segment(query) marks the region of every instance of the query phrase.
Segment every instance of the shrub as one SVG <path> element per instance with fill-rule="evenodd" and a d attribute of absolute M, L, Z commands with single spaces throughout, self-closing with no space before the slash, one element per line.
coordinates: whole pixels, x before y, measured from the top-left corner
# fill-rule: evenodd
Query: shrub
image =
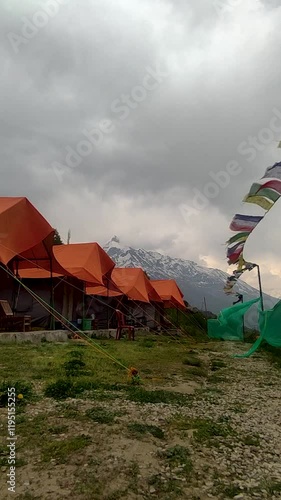
<path fill-rule="evenodd" d="M 63 366 L 65 370 L 67 376 L 77 376 L 81 374 L 81 370 L 85 367 L 85 363 L 80 359 L 76 359 L 76 358 L 69 361 L 65 362 Z"/>
<path fill-rule="evenodd" d="M 77 384 L 75 384 L 70 380 L 60 379 L 55 382 L 48 384 L 45 389 L 44 393 L 46 397 L 51 397 L 57 400 L 61 400 L 70 397 L 74 398 L 85 389 Z"/>

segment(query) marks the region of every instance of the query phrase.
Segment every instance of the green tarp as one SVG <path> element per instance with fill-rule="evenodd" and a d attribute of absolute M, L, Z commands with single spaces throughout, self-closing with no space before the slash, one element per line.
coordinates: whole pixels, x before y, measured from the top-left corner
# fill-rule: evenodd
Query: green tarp
<path fill-rule="evenodd" d="M 258 298 L 244 303 L 240 303 L 233 306 L 225 309 L 221 311 L 217 319 L 212 319 L 208 320 L 208 334 L 209 338 L 215 338 L 227 340 L 237 340 L 244 341 L 243 324 L 243 319 L 245 314 L 252 305 L 256 303 L 261 299 Z"/>
<path fill-rule="evenodd" d="M 265 311 L 259 310 L 259 324 L 260 336 L 257 340 L 253 345 L 249 351 L 241 355 L 237 355 L 237 357 L 248 357 L 255 352 L 263 341 L 265 341 L 270 345 L 274 347 L 281 347 L 281 300 L 272 309 Z"/>
<path fill-rule="evenodd" d="M 209 338 L 220 338 L 226 340 L 238 340 L 243 341 L 243 318 L 245 313 L 252 305 L 260 300 L 259 298 L 222 310 L 217 320 L 208 320 L 208 334 Z M 266 311 L 262 311 L 259 306 L 259 324 L 260 336 L 252 346 L 245 354 L 238 355 L 235 357 L 248 357 L 255 352 L 263 341 L 265 341 L 270 345 L 276 347 L 281 347 L 281 300 L 271 309 Z"/>

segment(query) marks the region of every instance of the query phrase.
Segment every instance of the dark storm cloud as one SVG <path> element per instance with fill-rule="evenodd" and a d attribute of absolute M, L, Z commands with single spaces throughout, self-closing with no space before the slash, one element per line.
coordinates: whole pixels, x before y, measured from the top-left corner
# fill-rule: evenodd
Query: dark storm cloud
<path fill-rule="evenodd" d="M 240 200 L 252 183 L 260 177 L 267 166 L 280 158 L 276 144 L 281 137 L 281 106 L 280 91 L 281 69 L 278 63 L 281 43 L 280 25 L 281 9 L 277 3 L 251 0 L 243 2 L 228 0 L 222 13 L 221 2 L 163 0 L 138 2 L 133 0 L 65 1 L 43 0 L 18 2 L 2 1 L 0 21 L 2 37 L 1 49 L 1 154 L 2 195 L 27 195 L 51 222 L 61 227 L 65 233 L 71 223 L 76 239 L 107 239 L 113 233 L 119 233 L 127 242 L 159 249 L 196 260 L 203 256 L 210 263 L 225 267 L 223 242 L 228 237 L 228 223 L 234 212 L 240 209 Z M 203 203 L 197 215 L 185 219 L 181 206 L 193 207 L 200 194 L 206 198 L 212 182 L 218 185 L 216 196 L 207 196 L 207 205 Z M 229 163 L 235 161 L 238 166 L 235 174 L 225 177 Z M 208 234 L 208 227 L 220 224 L 215 234 Z M 276 128 L 272 131 L 271 123 L 274 117 Z"/>

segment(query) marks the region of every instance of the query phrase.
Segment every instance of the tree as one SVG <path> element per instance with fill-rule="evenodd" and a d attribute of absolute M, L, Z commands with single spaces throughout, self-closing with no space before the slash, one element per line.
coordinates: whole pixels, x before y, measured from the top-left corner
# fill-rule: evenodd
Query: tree
<path fill-rule="evenodd" d="M 59 233 L 57 229 L 55 229 L 55 232 L 53 242 L 54 245 L 62 245 L 63 243 L 63 242 Z"/>

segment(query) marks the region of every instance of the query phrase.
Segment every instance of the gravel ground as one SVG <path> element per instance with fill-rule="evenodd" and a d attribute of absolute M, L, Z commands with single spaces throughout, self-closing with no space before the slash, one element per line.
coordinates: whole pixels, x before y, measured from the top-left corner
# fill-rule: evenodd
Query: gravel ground
<path fill-rule="evenodd" d="M 248 359 L 233 358 L 233 354 L 246 350 L 245 344 L 220 342 L 202 344 L 191 353 L 200 359 L 206 373 L 199 376 L 194 374 L 192 380 L 180 381 L 175 373 L 173 387 L 165 387 L 166 390 L 178 392 L 187 398 L 187 404 L 139 403 L 127 400 L 124 394 L 116 400 L 96 401 L 85 399 L 74 399 L 61 403 L 46 398 L 26 407 L 26 417 L 31 420 L 45 414 L 48 426 L 64 425 L 67 429 L 60 435 L 52 435 L 53 440 L 63 440 L 75 435 L 87 435 L 92 440 L 90 445 L 63 464 L 54 458 L 42 466 L 39 443 L 32 453 L 28 451 L 25 457 L 29 463 L 17 470 L 17 494 L 12 498 L 54 500 L 72 498 L 79 500 L 123 500 L 170 500 L 177 499 L 200 500 L 233 498 L 237 500 L 281 498 L 281 445 L 280 390 L 281 372 L 271 364 L 264 353 L 259 352 Z M 79 419 L 87 410 L 98 407 L 107 412 L 117 411 L 116 418 L 111 425 Z M 153 426 L 163 431 L 164 438 L 152 435 L 146 431 L 133 434 L 127 430 L 131 423 Z M 64 414 L 66 405 L 77 410 L 77 420 Z M 0 484 L 3 492 L 6 469 L 2 467 L 3 476 Z M 3 494 L 0 498 L 11 498 Z"/>
<path fill-rule="evenodd" d="M 259 353 L 247 359 L 232 358 L 232 354 L 245 350 L 246 346 L 228 343 L 220 343 L 218 352 L 214 352 L 210 355 L 225 361 L 227 368 L 223 368 L 217 372 L 222 380 L 214 385 L 221 390 L 223 394 L 217 394 L 207 390 L 201 397 L 197 397 L 190 408 L 184 411 L 188 416 L 209 418 L 216 421 L 224 420 L 230 424 L 236 435 L 219 438 L 219 447 L 194 447 L 193 452 L 194 468 L 197 472 L 199 485 L 207 493 L 206 498 L 227 498 L 225 492 L 220 495 L 217 490 L 225 488 L 232 498 L 239 499 L 264 498 L 281 498 L 281 441 L 280 388 L 281 376 L 280 371 L 274 368 L 269 362 L 265 355 Z M 210 388 L 212 382 L 206 383 L 206 389 Z M 206 470 L 202 470 L 202 463 L 207 465 Z M 233 484 L 233 493 L 228 487 Z M 234 494 L 237 487 L 237 495 Z"/>
<path fill-rule="evenodd" d="M 210 499 L 274 499 L 281 498 L 281 436 L 280 393 L 281 372 L 270 363 L 264 353 L 259 353 L 247 359 L 232 358 L 234 353 L 245 351 L 245 345 L 241 344 L 221 342 L 213 345 L 214 351 L 206 352 L 195 351 L 198 356 L 208 364 L 213 360 L 220 361 L 226 365 L 217 369 L 207 380 L 202 389 L 195 393 L 189 406 L 180 408 L 180 420 L 191 419 L 196 423 L 202 419 L 217 423 L 225 429 L 224 436 L 203 437 L 197 441 L 193 430 L 187 431 L 169 428 L 169 442 L 162 447 L 163 451 L 175 444 L 186 446 L 190 450 L 193 467 L 189 480 L 178 476 L 180 468 L 172 470 L 167 466 L 159 471 L 162 481 L 171 477 L 182 482 L 182 493 L 175 498 Z M 165 424 L 179 414 L 179 410 L 169 405 L 145 405 L 139 412 L 140 420 L 165 428 Z M 152 486 L 153 498 L 157 494 Z"/>

